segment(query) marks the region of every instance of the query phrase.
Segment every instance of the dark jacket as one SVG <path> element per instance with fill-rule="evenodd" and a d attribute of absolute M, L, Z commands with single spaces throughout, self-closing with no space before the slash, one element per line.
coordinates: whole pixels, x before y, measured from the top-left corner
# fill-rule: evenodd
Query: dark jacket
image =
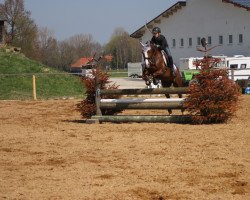
<path fill-rule="evenodd" d="M 160 49 L 165 51 L 167 47 L 168 48 L 169 47 L 166 39 L 164 36 L 165 35 L 160 35 L 157 37 L 153 36 L 151 40 L 151 44 L 152 43 L 158 46 L 159 46 Z"/>

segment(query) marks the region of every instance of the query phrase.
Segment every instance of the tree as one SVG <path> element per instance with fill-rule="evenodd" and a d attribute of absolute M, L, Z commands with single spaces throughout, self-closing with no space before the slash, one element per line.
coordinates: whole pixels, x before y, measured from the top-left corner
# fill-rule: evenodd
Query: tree
<path fill-rule="evenodd" d="M 102 48 L 100 44 L 94 41 L 92 35 L 88 34 L 78 34 L 71 37 L 67 40 L 64 42 L 66 42 L 72 46 L 75 50 L 76 55 L 79 57 L 89 57 L 93 56 L 94 53 L 100 53 Z"/>
<path fill-rule="evenodd" d="M 36 44 L 37 31 L 37 27 L 33 20 L 30 17 L 31 13 L 30 11 L 26 11 L 24 7 L 24 0 L 5 0 L 4 3 L 0 4 L 0 14 L 1 18 L 5 19 L 8 25 L 6 32 L 7 36 L 7 43 L 9 43 L 12 45 L 16 46 L 20 46 L 23 50 L 23 51 L 27 56 L 27 54 L 31 56 Z"/>
<path fill-rule="evenodd" d="M 46 27 L 43 27 L 39 29 L 37 40 L 38 46 L 37 52 L 38 50 L 39 52 L 39 59 L 42 63 L 52 67 L 56 67 L 57 69 L 57 58 L 56 58 L 58 55 L 58 46 L 56 38 L 55 38 L 52 30 L 50 30 Z"/>
<path fill-rule="evenodd" d="M 187 109 L 192 115 L 192 119 L 194 123 L 198 124 L 219 123 L 225 123 L 234 116 L 237 109 L 238 101 L 239 103 L 240 90 L 239 86 L 232 80 L 228 76 L 228 71 L 225 69 L 216 69 L 215 67 L 220 61 L 220 59 L 216 58 L 205 57 L 201 60 L 194 63 L 199 70 L 199 74 L 196 75 L 189 88 L 190 93 L 186 99 L 184 105 Z"/>
<path fill-rule="evenodd" d="M 100 54 L 102 50 L 102 46 L 97 42 L 93 41 L 92 35 L 78 34 L 71 37 L 70 38 L 58 43 L 60 62 L 60 67 L 65 70 L 68 70 L 69 66 L 75 61 L 82 57 L 92 57 L 95 53 Z"/>
<path fill-rule="evenodd" d="M 130 38 L 128 33 L 122 28 L 116 28 L 113 33 L 111 39 L 108 44 L 104 47 L 106 54 L 110 54 L 113 55 L 113 60 L 112 65 L 117 67 L 115 68 L 125 68 L 128 62 L 137 62 L 141 60 L 140 48 L 139 43 L 137 40 Z"/>

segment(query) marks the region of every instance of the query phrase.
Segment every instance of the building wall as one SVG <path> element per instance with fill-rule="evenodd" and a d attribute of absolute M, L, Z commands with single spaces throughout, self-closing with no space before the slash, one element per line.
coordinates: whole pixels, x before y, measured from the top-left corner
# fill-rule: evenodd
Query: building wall
<path fill-rule="evenodd" d="M 187 4 L 168 18 L 161 17 L 161 22 L 154 25 L 161 28 L 163 33 L 167 38 L 174 61 L 178 66 L 179 62 L 179 59 L 185 57 L 200 57 L 204 55 L 197 51 L 197 47 L 202 47 L 196 43 L 199 36 L 200 37 L 211 38 L 211 47 L 219 44 L 219 36 L 223 36 L 223 44 L 211 51 L 211 55 L 220 55 L 222 54 L 227 56 L 240 55 L 250 56 L 250 25 L 249 21 L 250 17 L 250 12 L 243 8 L 240 8 L 228 3 L 224 3 L 220 0 L 187 0 Z M 149 32 L 146 32 L 142 38 L 143 43 L 150 40 L 152 36 Z M 233 36 L 233 42 L 229 45 L 229 35 Z M 243 42 L 239 44 L 239 35 L 243 35 Z M 192 38 L 192 46 L 189 46 L 189 38 Z M 173 46 L 173 38 L 176 42 L 176 47 Z M 181 47 L 181 39 L 183 39 L 184 45 Z"/>

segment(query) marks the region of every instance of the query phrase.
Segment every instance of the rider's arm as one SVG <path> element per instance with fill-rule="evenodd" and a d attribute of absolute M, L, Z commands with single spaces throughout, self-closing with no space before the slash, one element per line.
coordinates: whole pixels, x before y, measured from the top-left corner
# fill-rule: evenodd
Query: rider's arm
<path fill-rule="evenodd" d="M 161 50 L 165 50 L 168 46 L 168 44 L 166 39 L 162 34 L 161 37 L 161 48 L 160 46 Z"/>
<path fill-rule="evenodd" d="M 158 41 L 157 40 L 154 36 L 152 37 L 150 42 L 156 46 L 157 48 L 161 49 L 161 45 L 157 44 L 160 42 Z"/>

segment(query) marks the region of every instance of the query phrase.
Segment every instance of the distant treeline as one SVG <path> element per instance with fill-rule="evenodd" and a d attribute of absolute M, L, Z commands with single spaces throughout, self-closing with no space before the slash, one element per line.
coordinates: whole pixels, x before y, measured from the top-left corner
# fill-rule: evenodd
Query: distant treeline
<path fill-rule="evenodd" d="M 22 51 L 27 57 L 39 61 L 48 66 L 68 71 L 71 64 L 82 57 L 92 57 L 96 52 L 96 55 L 106 55 L 111 54 L 113 58 L 111 63 L 102 63 L 103 66 L 109 66 L 112 68 L 125 68 L 128 62 L 137 62 L 141 60 L 141 55 L 140 46 L 138 40 L 129 37 L 129 34 L 122 28 L 116 28 L 113 33 L 110 40 L 107 44 L 103 45 L 96 41 L 94 41 L 91 34 L 80 33 L 62 41 L 57 40 L 52 31 L 45 27 L 39 27 L 32 18 L 32 13 L 25 9 L 25 0 L 4 0 L 4 2 L 0 4 L 0 19 L 6 20 L 5 35 L 5 44 L 17 47 L 21 47 Z"/>

